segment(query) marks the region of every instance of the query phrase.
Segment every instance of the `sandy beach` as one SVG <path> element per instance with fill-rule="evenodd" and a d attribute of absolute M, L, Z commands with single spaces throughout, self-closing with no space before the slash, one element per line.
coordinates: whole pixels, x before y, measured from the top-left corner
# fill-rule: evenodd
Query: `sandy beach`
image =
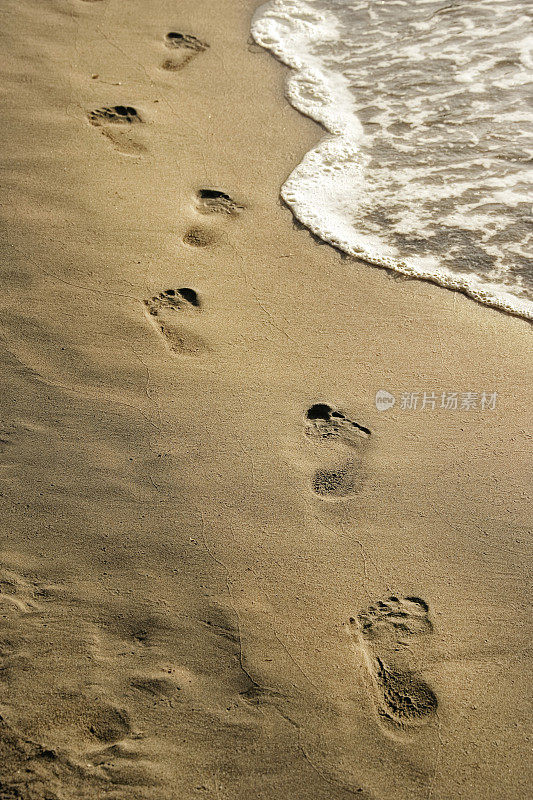
<path fill-rule="evenodd" d="M 279 200 L 280 185 L 323 132 L 283 98 L 287 69 L 249 39 L 255 0 L 94 0 L 5 0 L 2 17 L 4 182 L 2 256 L 2 357 L 0 597 L 0 796 L 9 800 L 260 800 L 474 800 L 530 797 L 531 567 L 530 324 L 427 282 L 406 279 L 349 258 L 308 234 Z M 474 408 L 441 408 L 441 392 L 478 395 Z M 376 391 L 390 392 L 397 401 L 387 412 L 376 409 Z M 426 405 L 409 408 L 403 396 L 427 392 Z M 498 396 L 493 408 L 480 409 L 481 393 Z"/>

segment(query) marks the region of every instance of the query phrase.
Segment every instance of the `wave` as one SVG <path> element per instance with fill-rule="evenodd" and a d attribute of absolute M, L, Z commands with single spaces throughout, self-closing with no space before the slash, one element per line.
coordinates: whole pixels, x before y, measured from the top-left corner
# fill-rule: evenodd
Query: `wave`
<path fill-rule="evenodd" d="M 365 60 L 370 70 L 373 61 L 367 57 L 355 65 L 351 52 L 360 47 L 361 29 L 355 31 L 354 42 L 348 37 L 342 16 L 348 4 L 298 0 L 272 0 L 257 9 L 252 21 L 252 37 L 293 70 L 286 84 L 286 96 L 293 106 L 322 125 L 328 134 L 307 154 L 281 187 L 281 195 L 296 217 L 316 235 L 342 251 L 377 266 L 388 268 L 412 277 L 429 280 L 448 288 L 461 291 L 482 303 L 533 320 L 533 302 L 527 295 L 527 281 L 519 274 L 507 275 L 505 269 L 495 267 L 496 255 L 487 259 L 492 268 L 481 274 L 472 252 L 483 265 L 478 248 L 473 251 L 480 225 L 487 223 L 494 228 L 494 211 L 487 202 L 473 206 L 478 213 L 461 216 L 461 226 L 450 226 L 450 201 L 446 207 L 447 225 L 441 226 L 457 248 L 458 230 L 463 234 L 461 271 L 446 266 L 437 244 L 428 250 L 427 241 L 438 242 L 440 208 L 431 205 L 435 183 L 442 199 L 450 196 L 445 177 L 452 172 L 450 165 L 435 162 L 425 163 L 415 173 L 412 162 L 415 141 L 411 148 L 411 162 L 404 160 L 399 143 L 396 151 L 387 153 L 390 166 L 378 181 L 375 176 L 383 171 L 383 158 L 376 163 L 375 143 L 360 119 L 362 102 L 358 95 L 373 91 L 379 101 L 379 85 L 372 90 L 372 74 L 365 73 Z M 404 118 L 394 119 L 394 108 L 382 105 L 390 130 Z M 387 188 L 396 178 L 396 172 L 407 176 L 393 196 Z M 365 50 L 376 50 L 379 59 L 379 42 L 374 34 Z M 498 252 L 501 261 L 504 255 L 492 241 L 482 255 Z M 415 211 L 420 197 L 425 205 L 425 217 Z M 439 98 L 430 94 L 427 104 L 436 106 Z M 469 179 L 468 170 L 462 176 L 462 192 Z M 370 4 L 353 2 L 351 11 Z M 469 163 L 475 164 L 476 153 L 468 152 Z M 403 6 L 409 5 L 399 1 L 380 5 Z M 392 206 L 397 212 L 392 224 L 390 210 Z M 493 193 L 502 189 L 495 179 Z M 438 85 L 436 78 L 430 86 L 433 93 Z M 387 90 L 392 97 L 395 90 L 388 84 Z M 390 70 L 395 70 L 395 59 L 391 59 Z M 396 137 L 395 142 L 405 142 L 405 137 Z M 428 207 L 433 213 L 430 228 Z M 522 185 L 515 180 L 512 189 Z M 422 5 L 444 6 L 433 2 Z M 391 241 L 391 230 L 397 241 Z M 516 208 L 516 196 L 511 205 Z"/>

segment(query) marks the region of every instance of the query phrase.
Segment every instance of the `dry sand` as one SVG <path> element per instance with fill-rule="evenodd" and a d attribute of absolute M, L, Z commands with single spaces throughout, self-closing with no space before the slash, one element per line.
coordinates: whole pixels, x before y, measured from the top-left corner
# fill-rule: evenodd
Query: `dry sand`
<path fill-rule="evenodd" d="M 396 280 L 390 273 L 344 258 L 297 226 L 278 200 L 281 182 L 322 132 L 283 100 L 284 67 L 248 40 L 253 0 L 49 0 L 5 0 L 2 17 L 4 159 L 2 302 L 0 745 L 0 797 L 55 800 L 326 799 L 434 800 L 527 798 L 528 792 L 529 566 L 530 453 L 526 434 L 531 378 L 527 373 L 528 324 L 425 282 Z M 373 397 L 380 387 L 394 392 L 437 389 L 499 393 L 494 411 L 376 411 Z M 329 420 L 305 420 L 308 408 L 322 402 L 346 415 Z M 202 189 L 218 189 L 228 197 L 198 199 Z"/>

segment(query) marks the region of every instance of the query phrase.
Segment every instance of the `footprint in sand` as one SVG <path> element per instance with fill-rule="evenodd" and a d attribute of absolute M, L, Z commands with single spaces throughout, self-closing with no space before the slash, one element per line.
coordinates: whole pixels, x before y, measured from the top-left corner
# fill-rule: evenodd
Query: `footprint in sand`
<path fill-rule="evenodd" d="M 347 444 L 357 444 L 371 435 L 371 431 L 367 428 L 352 420 L 341 412 L 324 403 L 317 403 L 310 407 L 306 413 L 305 422 L 305 431 L 307 435 L 323 439 L 330 438 L 339 438 Z"/>
<path fill-rule="evenodd" d="M 201 303 L 196 290 L 184 287 L 179 289 L 166 289 L 158 295 L 144 301 L 148 317 L 163 337 L 172 353 L 177 354 L 196 354 L 208 349 L 207 343 L 199 336 L 183 324 L 183 320 L 188 318 L 190 322 L 194 322 L 194 318 L 199 312 Z"/>
<path fill-rule="evenodd" d="M 340 464 L 327 468 L 321 468 L 316 471 L 313 477 L 312 484 L 312 488 L 315 493 L 321 497 L 334 499 L 346 497 L 358 492 L 362 488 L 363 480 L 361 475 L 359 474 L 357 462 L 353 459 L 350 459 Z"/>
<path fill-rule="evenodd" d="M 0 614 L 12 613 L 19 614 L 28 614 L 39 610 L 39 605 L 33 600 L 36 593 L 36 586 L 28 582 L 20 575 L 0 565 Z"/>
<path fill-rule="evenodd" d="M 131 733 L 131 728 L 129 716 L 125 710 L 118 709 L 110 705 L 97 705 L 91 712 L 87 721 L 88 729 L 92 736 L 101 742 L 108 743 L 116 742 L 125 738 Z"/>
<path fill-rule="evenodd" d="M 177 32 L 168 32 L 165 37 L 165 45 L 173 53 L 162 62 L 162 68 L 168 71 L 176 71 L 181 69 L 197 55 L 207 49 L 209 45 L 192 35 L 184 34 Z"/>
<path fill-rule="evenodd" d="M 90 717 L 88 729 L 92 737 L 106 747 L 87 753 L 87 761 L 98 769 L 100 775 L 110 784 L 116 787 L 145 787 L 157 785 L 151 764 L 138 749 L 133 740 L 140 737 L 132 731 L 129 715 L 125 710 L 116 708 L 110 705 L 101 705 L 92 710 Z"/>
<path fill-rule="evenodd" d="M 127 743 L 117 743 L 95 753 L 88 760 L 106 780 L 108 791 L 112 788 L 125 790 L 131 792 L 136 788 L 141 791 L 145 787 L 151 787 L 159 785 L 160 781 L 155 777 L 153 765 L 140 753 L 131 748 Z M 121 794 L 120 797 L 127 796 Z"/>
<path fill-rule="evenodd" d="M 65 754 L 56 751 L 48 745 L 29 738 L 12 724 L 8 724 L 7 720 L 0 716 L 0 747 L 2 754 L 0 761 L 0 777 L 1 797 L 10 800 L 29 798 L 57 798 L 56 790 L 59 784 L 64 787 L 68 786 L 77 788 L 81 782 L 79 778 L 80 770 L 71 763 Z M 94 793 L 97 789 L 94 782 L 83 788 Z"/>
<path fill-rule="evenodd" d="M 225 214 L 229 216 L 236 216 L 244 207 L 240 205 L 227 194 L 219 190 L 218 189 L 200 189 L 197 193 L 197 201 L 196 206 L 199 212 L 204 214 L 215 213 Z"/>
<path fill-rule="evenodd" d="M 75 797 L 80 798 L 120 797 L 137 798 L 146 796 L 144 788 L 157 784 L 148 771 L 138 760 L 139 756 L 129 752 L 123 745 L 114 745 L 96 754 L 88 755 L 85 764 L 81 763 L 77 752 L 72 757 L 62 748 L 54 749 L 48 741 L 42 742 L 29 738 L 0 716 L 0 748 L 3 756 L 0 762 L 0 778 L 1 796 L 6 799 Z M 136 762 L 130 765 L 128 759 Z"/>
<path fill-rule="evenodd" d="M 338 460 L 329 466 L 320 468 L 315 471 L 312 481 L 312 489 L 319 497 L 334 499 L 347 497 L 361 490 L 364 477 L 360 459 L 353 451 L 371 436 L 371 431 L 364 426 L 350 419 L 347 415 L 325 403 L 316 403 L 309 408 L 305 414 L 304 429 L 307 435 L 321 442 L 326 440 L 340 446 L 336 448 Z M 345 447 L 350 448 L 351 453 L 349 457 L 342 457 L 341 453 Z"/>
<path fill-rule="evenodd" d="M 204 188 L 197 191 L 195 199 L 196 211 L 204 215 L 217 215 L 227 217 L 236 217 L 245 207 L 236 201 L 228 194 L 218 189 Z M 182 239 L 183 243 L 189 247 L 198 248 L 208 247 L 216 242 L 219 237 L 219 233 L 211 227 L 195 224 L 186 231 Z"/>
<path fill-rule="evenodd" d="M 133 677 L 130 684 L 132 689 L 139 693 L 141 697 L 151 705 L 163 704 L 172 707 L 174 702 L 178 698 L 181 691 L 181 686 L 171 677 L 155 675 L 146 675 Z"/>
<path fill-rule="evenodd" d="M 382 720 L 397 729 L 407 729 L 430 722 L 436 715 L 437 699 L 433 691 L 417 674 L 423 663 L 423 651 L 433 630 L 433 626 L 428 613 L 428 605 L 420 598 L 391 596 L 385 601 L 380 601 L 349 619 L 350 633 L 362 653 L 372 686 L 378 712 Z"/>
<path fill-rule="evenodd" d="M 87 117 L 91 125 L 99 128 L 104 136 L 123 154 L 137 156 L 146 151 L 146 147 L 140 141 L 134 130 L 145 121 L 134 106 L 118 105 L 116 106 L 98 108 L 88 113 Z"/>
<path fill-rule="evenodd" d="M 214 243 L 217 237 L 213 232 L 205 228 L 195 227 L 197 226 L 189 228 L 183 237 L 183 243 L 189 246 L 199 248 L 206 247 Z"/>

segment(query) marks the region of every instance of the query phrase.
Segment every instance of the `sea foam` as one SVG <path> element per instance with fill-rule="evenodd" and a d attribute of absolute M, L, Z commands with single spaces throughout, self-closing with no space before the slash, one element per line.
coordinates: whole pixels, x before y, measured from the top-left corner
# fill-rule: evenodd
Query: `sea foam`
<path fill-rule="evenodd" d="M 481 0 L 469 9 L 433 0 L 393 0 L 387 3 L 352 0 L 273 0 L 258 8 L 252 22 L 252 37 L 292 69 L 285 93 L 293 106 L 322 125 L 328 134 L 306 155 L 281 188 L 281 195 L 296 217 L 316 235 L 340 249 L 367 262 L 462 291 L 481 302 L 527 318 L 533 319 L 533 266 L 526 249 L 530 242 L 531 200 L 525 169 L 532 156 L 531 115 L 525 110 L 530 42 L 524 34 L 528 22 L 524 6 L 511 0 Z"/>

